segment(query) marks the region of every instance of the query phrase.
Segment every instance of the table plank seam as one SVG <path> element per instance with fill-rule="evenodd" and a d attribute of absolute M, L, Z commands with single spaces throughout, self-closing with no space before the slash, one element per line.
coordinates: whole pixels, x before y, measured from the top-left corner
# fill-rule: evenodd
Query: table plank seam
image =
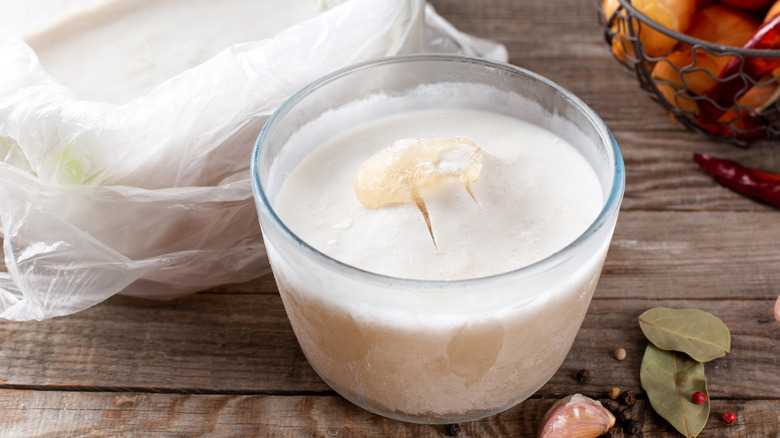
<path fill-rule="evenodd" d="M 94 386 L 72 385 L 42 385 L 20 384 L 0 384 L 0 390 L 31 391 L 81 392 L 100 393 L 138 393 L 161 394 L 192 395 L 211 395 L 228 396 L 232 395 L 255 396 L 336 396 L 337 392 L 330 390 L 238 390 L 222 389 L 218 390 L 201 388 L 176 388 L 133 386 Z"/>

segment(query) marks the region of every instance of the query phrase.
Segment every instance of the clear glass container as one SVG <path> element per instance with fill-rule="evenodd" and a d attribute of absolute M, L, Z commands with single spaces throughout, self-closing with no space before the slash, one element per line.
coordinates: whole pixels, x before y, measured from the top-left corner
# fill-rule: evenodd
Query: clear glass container
<path fill-rule="evenodd" d="M 281 105 L 260 133 L 252 158 L 252 184 L 268 255 L 288 316 L 305 356 L 324 381 L 345 398 L 374 413 L 404 421 L 423 423 L 449 423 L 473 420 L 503 411 L 528 398 L 548 381 L 566 357 L 589 306 L 610 244 L 624 190 L 624 167 L 618 146 L 603 121 L 575 95 L 539 75 L 514 66 L 475 58 L 446 55 L 411 55 L 378 60 L 339 70 L 307 86 Z M 585 232 L 560 251 L 532 265 L 493 276 L 456 281 L 429 281 L 395 278 L 367 272 L 337 261 L 313 248 L 288 229 L 273 210 L 276 197 L 290 171 L 312 150 L 356 125 L 399 112 L 431 108 L 478 109 L 523 119 L 553 132 L 574 146 L 595 170 L 603 192 L 604 208 Z"/>

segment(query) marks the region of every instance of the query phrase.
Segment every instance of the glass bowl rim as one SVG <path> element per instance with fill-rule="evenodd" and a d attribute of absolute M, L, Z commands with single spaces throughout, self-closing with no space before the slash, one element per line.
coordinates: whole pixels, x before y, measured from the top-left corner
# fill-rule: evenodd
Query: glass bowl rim
<path fill-rule="evenodd" d="M 270 218 L 273 226 L 278 227 L 284 237 L 302 248 L 308 256 L 325 262 L 329 267 L 349 276 L 387 287 L 411 290 L 452 288 L 457 287 L 467 289 L 498 280 L 524 276 L 532 276 L 548 270 L 573 256 L 578 248 L 583 245 L 618 214 L 625 187 L 625 170 L 621 152 L 613 135 L 601 118 L 588 106 L 571 92 L 543 76 L 526 69 L 507 63 L 465 55 L 449 54 L 412 54 L 392 56 L 362 62 L 338 69 L 313 81 L 286 99 L 274 112 L 265 123 L 258 136 L 251 155 L 250 170 L 252 190 L 258 210 L 262 209 Z M 364 270 L 333 258 L 311 246 L 290 230 L 278 216 L 268 199 L 260 179 L 257 165 L 264 151 L 263 145 L 268 133 L 281 118 L 295 105 L 316 89 L 355 72 L 391 64 L 401 64 L 412 62 L 463 62 L 500 70 L 510 74 L 526 76 L 560 94 L 585 115 L 601 135 L 613 148 L 606 148 L 613 165 L 614 174 L 608 197 L 597 217 L 584 232 L 563 248 L 537 262 L 512 270 L 486 276 L 455 280 L 435 280 L 402 278 Z"/>

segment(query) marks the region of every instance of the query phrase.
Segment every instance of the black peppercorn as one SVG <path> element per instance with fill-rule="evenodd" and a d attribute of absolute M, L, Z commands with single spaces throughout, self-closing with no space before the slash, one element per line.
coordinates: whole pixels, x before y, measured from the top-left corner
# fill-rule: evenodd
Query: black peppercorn
<path fill-rule="evenodd" d="M 446 427 L 446 435 L 450 437 L 454 437 L 458 436 L 461 430 L 461 426 L 457 423 L 452 423 L 454 424 L 448 424 Z"/>
<path fill-rule="evenodd" d="M 576 377 L 578 382 L 582 384 L 587 383 L 590 377 L 589 375 L 589 371 L 586 369 L 580 369 L 577 373 Z"/>
<path fill-rule="evenodd" d="M 625 430 L 631 435 L 635 435 L 639 434 L 642 430 L 642 426 L 640 422 L 636 420 L 630 420 L 628 424 L 625 426 Z"/>
<path fill-rule="evenodd" d="M 636 398 L 634 394 L 629 390 L 628 390 L 621 394 L 621 402 L 626 405 L 630 407 L 634 405 L 636 401 Z"/>
<path fill-rule="evenodd" d="M 619 428 L 615 427 L 611 428 L 610 428 L 604 436 L 604 437 L 609 438 L 623 438 L 624 436 L 623 430 Z"/>
<path fill-rule="evenodd" d="M 618 402 L 614 400 L 608 399 L 601 402 L 604 407 L 612 413 L 615 414 L 620 410 L 620 406 Z"/>
<path fill-rule="evenodd" d="M 631 420 L 632 420 L 633 417 L 632 410 L 629 408 L 621 410 L 618 414 L 618 419 L 623 423 L 625 423 Z"/>

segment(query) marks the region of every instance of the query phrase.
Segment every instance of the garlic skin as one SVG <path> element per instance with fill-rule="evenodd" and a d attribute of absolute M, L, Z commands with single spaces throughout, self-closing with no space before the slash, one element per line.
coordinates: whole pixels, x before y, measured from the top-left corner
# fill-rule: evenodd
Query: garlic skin
<path fill-rule="evenodd" d="M 580 394 L 574 394 L 557 401 L 547 412 L 542 420 L 537 434 L 537 438 L 596 438 L 606 433 L 615 423 L 615 417 L 597 401 Z"/>
<path fill-rule="evenodd" d="M 780 295 L 779 295 L 776 301 L 774 309 L 774 316 L 778 323 L 780 323 Z"/>

